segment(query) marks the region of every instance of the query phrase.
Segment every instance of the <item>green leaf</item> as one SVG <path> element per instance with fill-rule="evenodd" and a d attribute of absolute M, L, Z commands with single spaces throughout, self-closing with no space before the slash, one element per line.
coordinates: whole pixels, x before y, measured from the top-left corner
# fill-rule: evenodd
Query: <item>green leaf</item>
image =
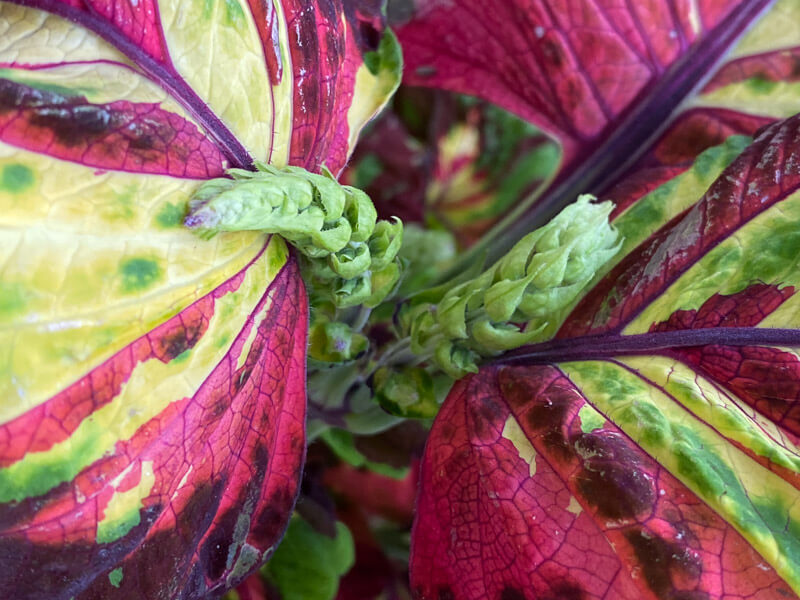
<path fill-rule="evenodd" d="M 336 455 L 345 462 L 355 467 L 364 467 L 371 471 L 397 479 L 402 479 L 407 475 L 408 469 L 404 468 L 399 469 L 385 463 L 370 461 L 356 448 L 353 434 L 349 431 L 341 429 L 332 428 L 324 431 L 320 436 Z M 348 429 L 353 429 L 353 427 L 348 427 Z"/>
<path fill-rule="evenodd" d="M 282 600 L 332 600 L 337 592 L 340 578 L 353 566 L 355 558 L 354 545 L 351 533 L 343 523 L 336 522 L 336 536 L 331 538 L 314 530 L 305 520 L 295 515 L 290 522 L 285 536 L 270 561 L 261 571 L 280 592 Z"/>
<path fill-rule="evenodd" d="M 417 367 L 404 367 L 396 369 L 382 367 L 374 375 L 374 381 L 375 397 L 381 407 L 394 415 L 410 418 L 431 418 L 436 415 L 438 408 L 433 377 L 424 369 Z"/>

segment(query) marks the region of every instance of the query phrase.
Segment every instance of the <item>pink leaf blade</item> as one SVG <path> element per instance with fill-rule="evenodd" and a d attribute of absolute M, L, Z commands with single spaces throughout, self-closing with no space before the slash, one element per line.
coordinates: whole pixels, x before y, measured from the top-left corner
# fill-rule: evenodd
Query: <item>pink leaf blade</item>
<path fill-rule="evenodd" d="M 384 19 L 371 3 L 296 2 L 317 15 L 307 36 L 321 39 L 300 64 L 291 64 L 289 2 L 222 3 L 221 10 L 186 10 L 180 3 L 20 0 L 0 5 L 1 18 L 15 26 L 5 30 L 0 62 L 4 66 L 0 113 L 0 202 L 2 206 L 0 290 L 13 299 L 0 317 L 4 351 L 0 389 L 11 398 L 0 416 L 0 532 L 1 594 L 21 598 L 207 598 L 235 586 L 267 559 L 281 537 L 294 504 L 305 451 L 305 350 L 308 304 L 296 264 L 277 236 L 268 242 L 258 233 L 229 234 L 203 242 L 181 227 L 188 200 L 201 181 L 222 175 L 229 166 L 248 167 L 255 158 L 338 171 L 348 157 L 361 127 L 385 102 L 399 79 L 399 62 L 364 61 L 384 34 Z M 327 90 L 306 115 L 314 130 L 313 146 L 293 147 L 292 107 L 305 90 Z"/>
<path fill-rule="evenodd" d="M 624 598 L 627 592 L 610 588 L 610 580 L 589 580 L 568 556 L 587 560 L 585 551 L 565 555 L 554 571 L 551 561 L 583 515 L 598 532 L 634 596 L 652 599 L 796 598 L 800 587 L 795 551 L 800 545 L 800 514 L 796 508 L 800 464 L 796 423 L 800 337 L 797 320 L 799 191 L 796 116 L 763 128 L 753 143 L 737 138 L 702 153 L 690 168 L 653 163 L 654 184 L 644 178 L 625 181 L 629 196 L 613 222 L 626 237 L 619 257 L 570 311 L 555 338 L 502 356 L 454 387 L 432 429 L 422 466 L 421 491 L 413 540 L 412 585 L 418 598 L 496 598 L 513 589 L 513 598 L 548 597 L 554 586 L 568 576 L 578 598 Z M 552 484 L 521 494 L 530 485 L 552 475 Z M 553 509 L 547 522 L 536 512 L 542 502 Z M 537 523 L 552 523 L 546 534 L 536 532 Z M 588 553 L 595 559 L 603 554 L 599 545 Z"/>

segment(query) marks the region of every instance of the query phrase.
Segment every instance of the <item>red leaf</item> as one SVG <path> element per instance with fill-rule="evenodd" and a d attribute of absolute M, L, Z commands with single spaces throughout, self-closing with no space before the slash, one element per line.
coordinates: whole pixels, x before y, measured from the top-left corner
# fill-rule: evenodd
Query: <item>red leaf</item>
<path fill-rule="evenodd" d="M 622 257 L 571 312 L 553 340 L 512 352 L 455 385 L 436 419 L 426 446 L 412 544 L 411 583 L 418 599 L 646 598 L 657 599 L 797 598 L 800 582 L 793 550 L 800 541 L 800 522 L 794 508 L 800 483 L 797 413 L 800 331 L 796 309 L 798 226 L 800 219 L 800 115 L 768 126 L 717 178 L 703 195 L 696 184 L 669 180 L 676 173 L 664 165 L 650 168 L 663 196 L 641 195 L 655 190 L 641 171 L 619 185 L 629 193 L 615 223 L 630 236 Z M 708 170 L 709 155 L 697 159 L 689 180 Z M 648 208 L 661 220 L 653 229 Z M 674 204 L 659 206 L 659 196 Z"/>
<path fill-rule="evenodd" d="M 254 159 L 340 171 L 359 130 L 394 90 L 399 64 L 380 13 L 376 2 L 294 0 L 211 3 L 199 8 L 150 0 L 14 0 L 0 5 L 3 33 L 0 86 L 0 343 L 0 391 L 6 398 L 0 418 L 0 597 L 62 600 L 100 598 L 197 600 L 222 594 L 263 563 L 280 541 L 295 502 L 305 450 L 305 366 L 308 306 L 297 265 L 280 240 L 253 233 L 231 234 L 203 242 L 181 227 L 187 203 L 201 182 L 232 167 L 249 168 Z"/>
<path fill-rule="evenodd" d="M 745 3 L 712 1 L 701 3 L 695 17 L 685 2 L 670 0 L 623 6 L 611 1 L 566 3 L 555 1 L 536 3 L 529 0 L 490 3 L 461 0 L 453 4 L 417 0 L 418 14 L 398 31 L 406 54 L 406 79 L 411 84 L 434 86 L 482 96 L 534 123 L 558 137 L 564 146 L 567 165 L 586 151 L 586 143 L 608 136 L 609 126 L 619 121 L 636 102 L 666 76 L 671 66 L 698 52 L 719 52 L 703 42 L 716 38 L 719 44 L 730 28 L 743 27 L 734 21 L 750 22 L 764 3 L 757 2 L 743 9 Z"/>
<path fill-rule="evenodd" d="M 549 184 L 533 194 L 519 193 L 489 250 L 488 261 L 498 260 L 523 235 L 544 223 L 580 194 L 614 195 L 644 168 L 646 178 L 654 176 L 653 167 L 671 167 L 659 178 L 659 184 L 688 166 L 699 153 L 735 133 L 751 135 L 761 126 L 773 122 L 776 116 L 753 99 L 748 106 L 732 110 L 703 97 L 715 87 L 700 87 L 721 61 L 720 82 L 731 77 L 723 74 L 726 54 L 762 14 L 769 2 L 713 1 L 694 3 L 677 0 L 621 4 L 611 0 L 574 2 L 519 0 L 496 2 L 415 0 L 413 12 L 397 31 L 405 52 L 405 81 L 410 84 L 444 88 L 485 98 L 541 127 L 560 143 L 564 152 L 559 171 Z M 452 271 L 456 273 L 477 257 L 469 253 Z"/>
<path fill-rule="evenodd" d="M 224 155 L 194 124 L 173 113 L 161 109 L 158 105 L 119 101 L 102 105 L 89 103 L 85 98 L 40 90 L 6 80 L 0 80 L 0 141 L 31 151 L 104 169 L 194 178 L 209 178 L 222 176 L 226 165 Z"/>

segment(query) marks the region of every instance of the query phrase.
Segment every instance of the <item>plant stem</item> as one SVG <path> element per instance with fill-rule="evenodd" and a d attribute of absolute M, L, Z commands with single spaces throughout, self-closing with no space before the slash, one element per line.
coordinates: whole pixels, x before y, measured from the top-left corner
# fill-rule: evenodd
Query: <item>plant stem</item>
<path fill-rule="evenodd" d="M 371 314 L 372 309 L 362 305 L 351 327 L 354 332 L 359 333 L 362 331 L 368 320 Z"/>

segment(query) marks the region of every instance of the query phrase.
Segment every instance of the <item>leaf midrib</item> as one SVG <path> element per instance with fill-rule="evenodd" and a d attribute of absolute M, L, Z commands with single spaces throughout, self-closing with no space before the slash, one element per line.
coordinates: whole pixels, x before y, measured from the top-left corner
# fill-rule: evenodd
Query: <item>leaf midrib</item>
<path fill-rule="evenodd" d="M 553 340 L 533 345 L 507 353 L 493 362 L 494 364 L 521 365 L 553 364 L 563 362 L 602 359 L 623 356 L 657 354 L 671 349 L 712 345 L 739 346 L 800 347 L 800 329 L 745 327 L 717 327 L 712 328 L 656 332 L 628 335 L 610 333 Z"/>

